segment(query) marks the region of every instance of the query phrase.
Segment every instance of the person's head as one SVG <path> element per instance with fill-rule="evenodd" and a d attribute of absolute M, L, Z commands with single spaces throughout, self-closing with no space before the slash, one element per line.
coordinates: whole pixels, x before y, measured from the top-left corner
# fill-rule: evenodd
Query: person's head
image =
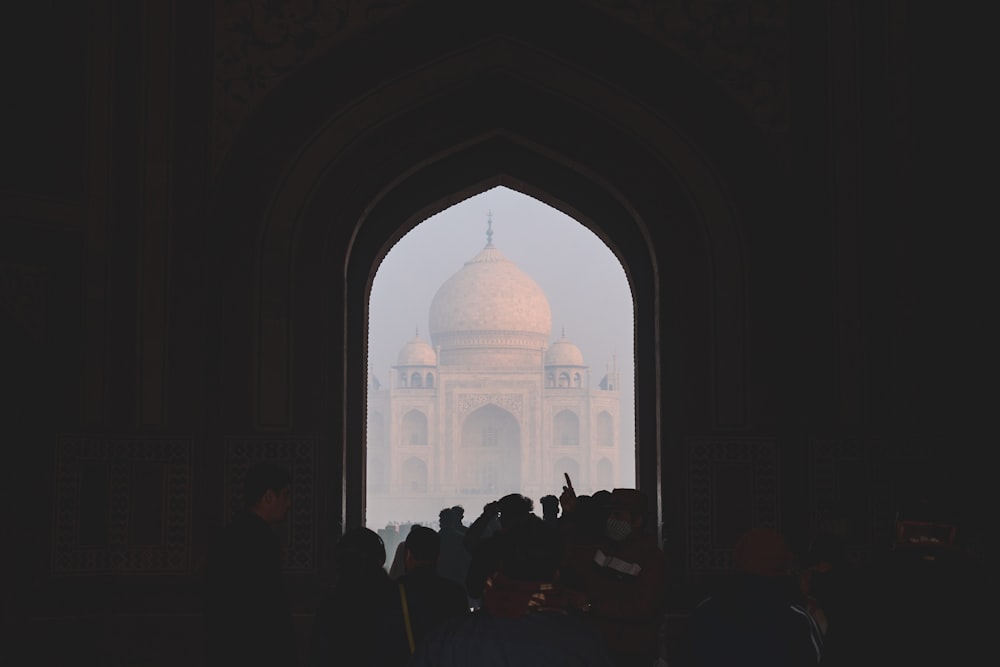
<path fill-rule="evenodd" d="M 645 494 L 637 489 L 625 488 L 616 488 L 611 491 L 610 496 L 609 512 L 606 522 L 606 536 L 610 539 L 617 541 L 625 539 L 630 535 L 641 533 L 644 527 L 648 504 Z"/>
<path fill-rule="evenodd" d="M 499 519 L 501 527 L 506 528 L 518 520 L 531 514 L 533 507 L 533 501 L 529 498 L 517 493 L 511 493 L 499 499 L 498 504 L 500 515 Z"/>
<path fill-rule="evenodd" d="M 611 508 L 612 498 L 612 492 L 608 490 L 605 489 L 594 492 L 591 496 L 599 512 L 609 513 Z"/>
<path fill-rule="evenodd" d="M 504 576 L 521 581 L 550 582 L 555 580 L 564 554 L 564 544 L 558 527 L 533 515 L 528 515 L 516 521 L 506 529 L 500 557 L 500 569 Z"/>
<path fill-rule="evenodd" d="M 781 577 L 789 574 L 793 559 L 793 555 L 781 535 L 771 528 L 757 527 L 746 532 L 738 539 L 733 551 L 733 566 L 738 573 L 765 577 Z"/>
<path fill-rule="evenodd" d="M 432 566 L 436 564 L 440 550 L 440 538 L 438 532 L 428 527 L 418 525 L 414 525 L 405 539 L 404 554 L 404 566 L 407 572 L 420 567 Z"/>
<path fill-rule="evenodd" d="M 247 471 L 244 483 L 244 503 L 247 509 L 251 510 L 268 523 L 275 523 L 284 519 L 291 504 L 290 495 L 291 474 L 285 468 L 273 463 L 261 462 L 251 466 Z"/>
<path fill-rule="evenodd" d="M 386 560 L 385 546 L 381 537 L 373 531 L 364 527 L 351 528 L 343 534 L 334 547 L 335 560 L 338 572 L 345 574 L 358 573 L 383 567 Z"/>
<path fill-rule="evenodd" d="M 453 507 L 447 507 L 449 508 L 444 508 L 439 511 L 439 526 L 442 528 L 453 527 L 458 525 Z"/>
<path fill-rule="evenodd" d="M 558 516 L 559 512 L 559 499 L 554 495 L 549 494 L 542 497 L 540 500 L 543 512 L 543 518 L 553 518 Z"/>
<path fill-rule="evenodd" d="M 455 519 L 455 526 L 461 526 L 464 519 L 465 510 L 461 505 L 457 505 L 451 508 L 452 512 Z"/>

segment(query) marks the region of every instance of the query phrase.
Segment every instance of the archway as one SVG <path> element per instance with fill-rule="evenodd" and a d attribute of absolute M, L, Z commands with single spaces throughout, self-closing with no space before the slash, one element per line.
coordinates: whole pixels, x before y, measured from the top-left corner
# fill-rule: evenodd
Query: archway
<path fill-rule="evenodd" d="M 509 412 L 493 404 L 488 404 L 467 415 L 462 424 L 458 471 L 460 490 L 472 493 L 480 493 L 497 496 L 521 491 L 521 428 L 516 418 Z"/>
<path fill-rule="evenodd" d="M 623 262 L 635 295 L 639 485 L 661 504 L 660 474 L 676 474 L 663 461 L 678 459 L 680 433 L 745 425 L 745 248 L 736 214 L 765 221 L 777 218 L 769 179 L 776 171 L 748 119 L 705 78 L 627 30 L 608 26 L 601 16 L 583 10 L 578 20 L 601 30 L 617 59 L 642 63 L 655 56 L 670 84 L 618 72 L 608 79 L 583 36 L 559 30 L 559 12 L 540 8 L 530 28 L 484 17 L 461 35 L 449 35 L 428 11 L 379 34 L 408 55 L 405 61 L 385 62 L 376 44 L 361 41 L 320 59 L 285 82 L 279 102 L 261 104 L 230 153 L 219 180 L 218 213 L 224 224 L 215 256 L 234 258 L 219 265 L 219 293 L 238 302 L 241 316 L 217 325 L 239 341 L 243 331 L 253 331 L 253 342 L 219 351 L 224 389 L 251 386 L 253 423 L 261 429 L 319 432 L 329 448 L 318 459 L 343 474 L 330 482 L 324 503 L 343 525 L 357 525 L 363 516 L 364 426 L 363 356 L 366 299 L 375 267 L 395 240 L 432 213 L 494 185 L 507 185 L 567 212 L 599 235 Z M 348 62 L 385 70 L 382 87 L 357 91 L 347 86 L 317 101 L 314 90 Z M 667 486 L 671 523 L 680 528 L 683 478 Z M 292 326 L 317 313 L 325 313 L 325 329 Z M 319 411 L 318 391 L 342 409 L 334 414 Z M 240 290 L 247 281 L 243 266 L 252 267 L 253 303 Z M 238 355 L 247 352 L 254 358 L 253 373 L 243 372 Z M 682 549 L 684 530 L 677 530 L 674 546 Z"/>
<path fill-rule="evenodd" d="M 580 421 L 578 415 L 570 410 L 561 410 L 555 414 L 553 421 L 553 445 L 557 447 L 575 446 L 579 445 L 580 439 Z"/>

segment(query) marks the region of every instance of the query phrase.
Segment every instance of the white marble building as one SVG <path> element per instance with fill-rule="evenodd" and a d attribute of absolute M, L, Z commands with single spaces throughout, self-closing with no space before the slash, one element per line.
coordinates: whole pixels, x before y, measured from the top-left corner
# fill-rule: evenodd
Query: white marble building
<path fill-rule="evenodd" d="M 478 516 L 483 504 L 506 493 L 519 492 L 532 498 L 540 514 L 539 498 L 547 493 L 559 494 L 567 472 L 580 494 L 617 485 L 621 477 L 619 373 L 614 366 L 600 378 L 594 378 L 579 348 L 563 335 L 552 341 L 550 302 L 535 281 L 494 247 L 489 231 L 487 246 L 440 286 L 429 307 L 430 342 L 418 335 L 404 344 L 386 382 L 370 377 L 368 402 L 367 471 L 367 524 L 377 528 L 389 521 L 434 521 L 440 508 L 461 503 L 468 517 Z"/>

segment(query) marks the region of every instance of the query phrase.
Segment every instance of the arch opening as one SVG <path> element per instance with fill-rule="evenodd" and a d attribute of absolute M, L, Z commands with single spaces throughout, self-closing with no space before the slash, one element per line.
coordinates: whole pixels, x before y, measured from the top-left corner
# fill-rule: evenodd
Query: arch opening
<path fill-rule="evenodd" d="M 459 504 L 479 506 L 506 493 L 520 492 L 537 500 L 543 495 L 560 493 L 562 477 L 551 472 L 552 448 L 598 446 L 590 425 L 601 411 L 621 415 L 620 451 L 608 452 L 624 461 L 621 485 L 635 486 L 634 365 L 634 296 L 625 270 L 610 248 L 576 219 L 512 188 L 493 187 L 423 221 L 388 251 L 373 279 L 368 308 L 369 412 L 390 415 L 401 413 L 394 405 L 407 405 L 404 422 L 415 414 L 426 415 L 430 473 L 428 495 L 437 498 L 438 507 L 408 505 L 404 510 L 422 515 L 387 516 L 385 508 L 392 506 L 393 489 L 368 492 L 366 524 L 379 529 L 388 522 L 432 521 L 441 508 Z M 432 369 L 407 374 L 410 388 L 423 381 L 420 394 L 395 391 L 377 376 L 392 372 L 396 351 L 405 343 L 408 355 L 423 339 L 434 352 Z M 398 442 L 412 444 L 416 425 L 386 425 L 387 430 L 406 430 Z M 594 386 L 583 382 L 584 368 L 591 368 L 603 380 Z M 582 479 L 578 463 L 575 483 L 588 489 L 596 480 Z M 413 320 L 424 335 L 411 340 Z M 628 391 L 620 390 L 619 375 L 626 376 Z M 618 350 L 625 362 L 611 364 Z M 437 257 L 433 267 L 425 261 L 430 253 Z M 450 251 L 448 242 L 465 246 Z"/>

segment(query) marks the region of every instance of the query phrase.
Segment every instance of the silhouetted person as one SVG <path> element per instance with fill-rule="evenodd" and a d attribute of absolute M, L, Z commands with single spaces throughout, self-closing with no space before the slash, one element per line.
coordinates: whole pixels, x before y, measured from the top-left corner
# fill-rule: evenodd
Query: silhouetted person
<path fill-rule="evenodd" d="M 310 643 L 311 662 L 315 667 L 345 664 L 359 664 L 362 657 L 370 655 L 371 648 L 378 639 L 377 618 L 393 584 L 384 568 L 386 555 L 384 543 L 377 533 L 367 528 L 359 527 L 346 531 L 334 547 L 334 558 L 336 579 L 333 588 L 324 596 L 314 622 Z"/>
<path fill-rule="evenodd" d="M 412 667 L 462 667 L 473 665 L 524 667 L 545 666 L 612 667 L 605 645 L 581 620 L 568 612 L 568 604 L 556 581 L 563 545 L 559 529 L 529 513 L 504 528 L 499 570 L 489 579 L 483 595 L 483 606 L 479 611 L 448 621 L 426 638 L 408 664 Z"/>
<path fill-rule="evenodd" d="M 499 556 L 504 530 L 512 526 L 515 522 L 532 514 L 533 504 L 531 499 L 514 492 L 485 505 L 483 513 L 468 529 L 464 538 L 464 545 L 471 555 L 471 559 L 465 583 L 468 596 L 474 603 L 481 598 L 487 578 L 494 573 L 499 565 Z M 487 537 L 483 536 L 495 520 L 500 527 Z"/>
<path fill-rule="evenodd" d="M 463 542 L 466 530 L 461 521 L 465 510 L 459 506 L 449 508 L 442 509 L 439 514 L 439 524 L 440 554 L 438 560 L 437 571 L 439 575 L 457 583 L 465 590 L 465 581 L 472 555 L 465 549 Z"/>
<path fill-rule="evenodd" d="M 557 523 L 559 515 L 559 499 L 554 495 L 550 494 L 544 496 L 539 500 L 542 507 L 542 516 L 543 520 L 553 523 Z"/>
<path fill-rule="evenodd" d="M 263 463 L 252 466 L 247 472 L 244 485 L 245 508 L 235 514 L 211 549 L 206 566 L 206 636 L 209 665 L 291 665 L 296 663 L 294 632 L 282 576 L 282 551 L 279 539 L 271 525 L 284 520 L 290 505 L 289 490 L 291 479 L 286 469 L 276 465 Z"/>
<path fill-rule="evenodd" d="M 755 528 L 742 535 L 732 551 L 735 573 L 732 579 L 703 601 L 691 615 L 691 663 L 693 667 L 739 667 L 743 666 L 802 667 L 819 664 L 822 653 L 823 639 L 818 625 L 807 609 L 796 578 L 791 573 L 792 556 L 780 535 L 769 528 Z"/>
<path fill-rule="evenodd" d="M 420 526 L 420 524 L 407 524 L 406 533 L 403 540 L 398 543 L 395 547 L 388 572 L 391 579 L 397 580 L 405 574 L 405 539 L 415 527 Z"/>
<path fill-rule="evenodd" d="M 440 551 L 439 533 L 430 528 L 415 524 L 404 542 L 404 574 L 399 577 L 383 605 L 378 621 L 377 642 L 371 648 L 371 664 L 380 667 L 391 667 L 404 664 L 410 657 L 414 649 L 429 632 L 447 619 L 468 613 L 465 590 L 461 585 L 437 575 L 436 566 Z"/>
<path fill-rule="evenodd" d="M 665 556 L 653 537 L 645 533 L 648 504 L 645 494 L 635 489 L 617 488 L 610 493 L 610 512 L 606 519 L 602 538 L 595 544 L 579 543 L 566 562 L 566 584 L 584 593 L 589 610 L 587 617 L 593 628 L 605 638 L 616 665 L 621 667 L 635 665 L 647 667 L 659 656 L 659 630 L 663 615 L 666 574 Z"/>

